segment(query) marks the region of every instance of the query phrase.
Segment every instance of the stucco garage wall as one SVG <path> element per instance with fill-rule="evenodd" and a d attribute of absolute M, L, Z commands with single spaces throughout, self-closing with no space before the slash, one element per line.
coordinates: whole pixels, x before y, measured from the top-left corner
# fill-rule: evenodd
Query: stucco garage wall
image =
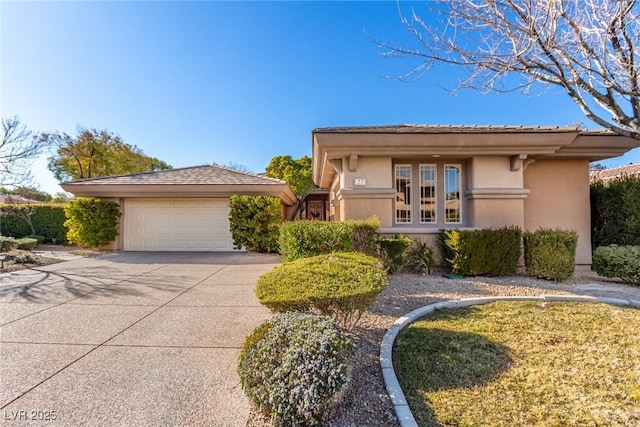
<path fill-rule="evenodd" d="M 525 214 L 525 230 L 534 231 L 540 227 L 570 229 L 577 231 L 579 235 L 576 262 L 578 266 L 591 264 L 590 204 L 589 183 L 589 165 L 588 160 L 574 159 L 561 160 L 551 159 L 547 160 L 538 160 L 527 168 L 524 173 L 524 186 L 530 189 L 530 194 L 524 202 Z"/>

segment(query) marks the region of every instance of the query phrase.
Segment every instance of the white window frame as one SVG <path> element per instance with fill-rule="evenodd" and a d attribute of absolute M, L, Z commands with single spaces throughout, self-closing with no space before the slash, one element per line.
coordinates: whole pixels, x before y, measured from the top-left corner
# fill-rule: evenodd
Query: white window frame
<path fill-rule="evenodd" d="M 444 177 L 444 219 L 445 224 L 463 224 L 462 194 L 462 165 L 455 163 L 448 163 L 443 165 Z M 457 177 L 458 208 L 459 216 L 458 221 L 448 221 L 447 210 L 448 193 L 447 189 L 448 185 L 448 180 L 447 169 L 449 168 L 456 168 L 458 172 Z"/>
<path fill-rule="evenodd" d="M 396 195 L 394 199 L 394 222 L 398 224 L 413 224 L 413 206 L 412 199 L 414 198 L 413 191 L 412 180 L 413 182 L 413 164 L 408 164 L 403 163 L 401 164 L 394 164 L 394 186 L 396 191 Z M 408 184 L 405 188 L 405 202 L 406 200 L 406 195 L 409 194 L 409 203 L 404 202 L 408 209 L 408 218 L 398 218 L 398 199 L 397 195 L 398 191 L 398 171 L 399 167 L 405 167 L 409 169 L 409 173 Z M 408 193 L 407 190 L 407 186 L 408 188 Z"/>
<path fill-rule="evenodd" d="M 419 224 L 437 224 L 438 220 L 438 165 L 434 163 L 421 163 L 418 168 L 419 180 L 418 184 L 419 188 L 418 192 L 420 197 L 419 198 L 420 202 L 419 207 Z M 423 183 L 422 176 L 422 171 L 423 167 L 429 167 L 433 168 L 433 180 L 431 181 L 433 185 L 433 200 L 434 204 L 433 217 L 431 221 L 423 221 L 422 212 L 423 201 L 422 192 L 422 187 Z"/>

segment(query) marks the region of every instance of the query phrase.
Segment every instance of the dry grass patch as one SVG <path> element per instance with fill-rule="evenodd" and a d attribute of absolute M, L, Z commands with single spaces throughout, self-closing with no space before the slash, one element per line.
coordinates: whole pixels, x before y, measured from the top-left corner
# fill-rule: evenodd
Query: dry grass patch
<path fill-rule="evenodd" d="M 603 304 L 518 302 L 512 303 L 498 302 L 484 306 L 440 311 L 411 325 L 398 337 L 394 351 L 394 365 L 404 392 L 418 423 L 423 426 L 512 426 L 517 425 L 540 426 L 640 426 L 640 311 L 615 307 Z"/>

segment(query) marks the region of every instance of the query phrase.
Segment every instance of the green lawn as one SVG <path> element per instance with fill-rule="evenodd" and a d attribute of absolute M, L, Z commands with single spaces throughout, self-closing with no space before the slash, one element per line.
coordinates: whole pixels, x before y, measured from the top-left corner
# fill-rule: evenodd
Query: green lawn
<path fill-rule="evenodd" d="M 567 303 L 499 302 L 483 306 L 452 310 L 442 310 L 409 326 L 397 339 L 393 357 L 396 372 L 418 424 L 427 426 L 640 426 L 640 310 L 619 308 L 603 304 Z"/>

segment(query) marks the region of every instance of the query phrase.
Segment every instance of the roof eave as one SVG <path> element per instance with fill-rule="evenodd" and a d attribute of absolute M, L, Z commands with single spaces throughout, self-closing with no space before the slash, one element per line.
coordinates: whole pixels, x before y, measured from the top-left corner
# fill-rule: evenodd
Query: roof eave
<path fill-rule="evenodd" d="M 211 198 L 225 198 L 235 194 L 252 195 L 265 195 L 279 197 L 285 204 L 290 206 L 295 204 L 297 199 L 288 184 L 284 183 L 262 184 L 201 184 L 197 185 L 191 184 L 93 184 L 85 182 L 72 182 L 62 183 L 61 187 L 66 191 L 80 197 L 127 198 L 192 198 L 196 197 Z"/>

